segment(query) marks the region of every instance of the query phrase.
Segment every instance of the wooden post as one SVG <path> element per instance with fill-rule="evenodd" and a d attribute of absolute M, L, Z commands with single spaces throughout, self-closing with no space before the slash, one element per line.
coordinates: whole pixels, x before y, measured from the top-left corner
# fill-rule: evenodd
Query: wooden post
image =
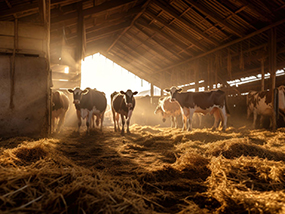
<path fill-rule="evenodd" d="M 81 61 L 83 58 L 83 48 L 84 44 L 83 40 L 84 32 L 84 20 L 82 8 L 82 2 L 78 2 L 77 5 L 78 15 L 77 32 L 77 43 L 76 60 L 76 65 L 78 73 L 81 75 Z M 81 84 L 81 76 L 79 80 L 80 82 L 80 86 Z"/>
<path fill-rule="evenodd" d="M 154 88 L 153 84 L 151 82 L 150 95 L 150 103 L 154 103 L 153 102 L 152 99 L 153 101 Z"/>
<path fill-rule="evenodd" d="M 275 28 L 271 28 L 269 32 L 269 66 L 271 82 L 272 86 L 271 86 L 272 104 L 273 107 L 276 107 L 276 102 L 274 90 L 275 90 L 276 82 L 276 28 L 274 27 Z M 277 108 L 273 108 L 272 125 L 273 131 L 276 131 L 276 114 L 275 109 L 278 109 L 278 106 Z"/>
<path fill-rule="evenodd" d="M 196 60 L 194 68 L 194 74 L 195 88 L 195 92 L 198 92 L 199 91 L 199 87 L 198 74 L 199 66 L 199 62 L 200 61 Z"/>
<path fill-rule="evenodd" d="M 261 80 L 261 91 L 264 91 L 265 90 L 264 81 L 265 80 L 264 77 L 265 77 L 264 70 L 264 64 L 265 58 L 262 58 L 261 61 L 261 77 L 262 75 Z"/>
<path fill-rule="evenodd" d="M 11 59 L 10 76 L 10 103 L 9 105 L 10 109 L 14 109 L 14 103 L 15 85 L 15 60 L 16 52 L 18 48 L 18 20 L 19 19 L 15 18 L 14 25 L 14 43 L 13 54 Z"/>

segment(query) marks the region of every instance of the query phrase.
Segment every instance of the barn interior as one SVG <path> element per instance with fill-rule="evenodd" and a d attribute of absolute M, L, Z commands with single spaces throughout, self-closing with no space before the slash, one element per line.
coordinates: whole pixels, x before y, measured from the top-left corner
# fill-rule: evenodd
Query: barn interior
<path fill-rule="evenodd" d="M 285 28 L 284 2 L 276 0 L 270 1 L 252 0 L 248 1 L 240 0 L 221 1 L 171 0 L 36 0 L 1 0 L 0 5 L 1 36 L 0 43 L 0 51 L 2 59 L 10 65 L 5 71 L 9 70 L 4 81 L 11 83 L 4 89 L 9 95 L 5 98 L 10 104 L 4 107 L 13 108 L 13 96 L 17 93 L 16 73 L 15 68 L 22 65 L 16 61 L 18 56 L 23 56 L 27 58 L 44 58 L 46 65 L 39 66 L 46 71 L 43 83 L 49 95 L 49 88 L 58 89 L 73 88 L 81 84 L 81 60 L 88 56 L 98 52 L 139 77 L 151 83 L 150 97 L 153 97 L 153 86 L 162 89 L 173 86 L 179 86 L 186 90 L 209 90 L 220 87 L 227 91 L 230 97 L 236 97 L 244 103 L 244 99 L 240 96 L 251 90 L 260 90 L 273 89 L 284 83 L 283 69 L 285 60 Z M 236 106 L 238 102 L 234 100 L 232 106 Z M 46 110 L 50 111 L 46 100 Z M 40 69 L 36 67 L 27 70 L 35 70 Z"/>
<path fill-rule="evenodd" d="M 250 90 L 271 90 L 284 84 L 285 48 L 285 0 L 279 0 L 0 0 L 0 213 L 52 213 L 147 213 L 210 214 L 252 213 L 285 214 L 285 128 L 279 125 L 277 130 L 251 128 L 252 120 L 246 120 L 245 94 Z M 86 126 L 77 133 L 74 108 L 70 94 L 70 108 L 65 120 L 73 126 L 67 126 L 58 134 L 50 134 L 51 94 L 52 89 L 65 89 L 80 86 L 82 76 L 81 63 L 84 58 L 97 53 L 101 54 L 151 84 L 149 96 L 136 97 L 137 105 L 131 121 L 131 133 L 124 136 L 114 131 L 111 120 L 106 119 L 103 132 L 96 127 L 86 136 Z M 220 88 L 226 91 L 231 114 L 226 131 L 212 130 L 213 117 L 208 115 L 209 121 L 201 127 L 193 124 L 194 130 L 186 132 L 169 127 L 169 122 L 163 126 L 160 117 L 156 117 L 153 112 L 160 96 L 153 96 L 154 87 L 162 89 L 177 85 L 185 90 L 199 91 Z"/>

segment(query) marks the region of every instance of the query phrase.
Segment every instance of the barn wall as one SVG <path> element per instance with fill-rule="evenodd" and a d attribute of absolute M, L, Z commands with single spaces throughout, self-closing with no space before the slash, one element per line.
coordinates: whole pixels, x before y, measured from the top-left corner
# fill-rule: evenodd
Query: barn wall
<path fill-rule="evenodd" d="M 10 105 L 11 83 L 10 73 L 12 56 L 0 55 L 0 100 L 0 137 L 6 137 L 23 135 L 30 136 L 46 136 L 48 133 L 48 119 L 47 96 L 48 95 L 47 88 L 47 74 L 46 67 L 47 67 L 45 58 L 38 57 L 16 56 L 15 59 L 15 79 L 14 83 L 15 91 L 13 99 L 14 107 L 12 109 Z"/>

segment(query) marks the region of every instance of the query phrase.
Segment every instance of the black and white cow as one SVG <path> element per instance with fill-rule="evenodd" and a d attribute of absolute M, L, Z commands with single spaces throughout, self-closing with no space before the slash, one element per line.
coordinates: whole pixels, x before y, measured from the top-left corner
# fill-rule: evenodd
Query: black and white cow
<path fill-rule="evenodd" d="M 272 100 L 272 92 L 270 91 L 258 91 L 260 92 L 254 91 L 250 91 L 247 96 L 247 118 L 248 116 L 248 119 L 252 112 L 253 114 L 253 127 L 256 128 L 257 123 L 256 125 L 258 115 L 262 116 L 261 117 L 260 120 L 262 124 L 262 122 L 264 117 L 266 116 L 270 117 L 270 127 L 272 127 L 272 117 L 273 113 Z M 278 101 L 279 105 L 278 107 L 281 114 L 281 116 L 283 116 L 285 112 L 285 86 L 282 85 L 278 87 Z M 285 118 L 283 118 L 284 120 L 285 122 Z"/>
<path fill-rule="evenodd" d="M 52 91 L 51 97 L 52 105 L 52 125 L 52 132 L 54 132 L 59 133 L 61 129 L 65 119 L 66 113 L 69 107 L 69 101 L 68 97 L 62 92 L 57 90 L 56 91 Z"/>
<path fill-rule="evenodd" d="M 77 114 L 78 122 L 78 132 L 79 132 L 81 124 L 81 118 L 84 119 L 86 118 L 87 132 L 88 134 L 91 123 L 91 120 L 94 114 L 98 119 L 99 117 L 101 124 L 101 131 L 103 127 L 104 114 L 107 106 L 107 100 L 104 92 L 99 91 L 95 89 L 86 88 L 85 90 L 81 90 L 78 86 L 74 89 L 68 89 L 69 93 L 73 93 L 73 97 L 76 110 Z"/>
<path fill-rule="evenodd" d="M 198 113 L 207 114 L 207 113 L 214 114 L 215 120 L 213 130 L 217 129 L 220 122 L 219 118 L 222 117 L 223 129 L 224 131 L 227 127 L 227 115 L 229 112 L 227 108 L 226 101 L 226 96 L 225 92 L 220 90 L 200 92 L 180 92 L 183 90 L 177 88 L 174 86 L 169 89 L 165 89 L 165 91 L 169 92 L 172 100 L 176 100 L 179 104 L 182 109 L 184 117 L 184 121 L 182 131 L 184 131 L 187 126 L 187 130 L 192 130 L 192 118 L 194 113 Z"/>
<path fill-rule="evenodd" d="M 117 122 L 118 128 L 119 132 L 120 131 L 119 122 L 119 115 L 121 115 L 122 127 L 121 134 L 124 135 L 124 131 L 125 119 L 126 117 L 127 129 L 127 133 L 130 133 L 129 128 L 130 121 L 133 111 L 135 107 L 135 98 L 132 96 L 137 94 L 138 93 L 137 91 L 133 92 L 130 90 L 125 91 L 127 92 L 121 91 L 119 92 L 121 93 L 115 92 L 111 95 L 111 106 L 113 115 L 114 125 L 114 130 L 117 131 L 116 124 Z"/>

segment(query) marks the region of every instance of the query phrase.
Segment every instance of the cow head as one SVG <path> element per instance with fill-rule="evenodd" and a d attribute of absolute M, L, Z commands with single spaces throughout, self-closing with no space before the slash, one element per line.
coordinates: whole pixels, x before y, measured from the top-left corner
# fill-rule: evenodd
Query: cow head
<path fill-rule="evenodd" d="M 170 93 L 171 98 L 171 102 L 175 101 L 176 100 L 176 96 L 178 92 L 179 94 L 182 90 L 180 87 L 179 89 L 174 86 L 173 85 L 170 89 L 166 88 L 168 89 L 165 89 L 165 91 Z"/>
<path fill-rule="evenodd" d="M 90 91 L 89 90 L 87 87 L 85 90 L 82 90 L 78 87 L 77 87 L 73 89 L 68 89 L 69 94 L 70 93 L 73 93 L 73 101 L 74 99 L 73 103 L 76 105 L 79 105 L 80 103 L 80 101 L 82 97 L 82 95 L 86 94 Z"/>
<path fill-rule="evenodd" d="M 124 99 L 125 101 L 126 106 L 130 109 L 131 108 L 133 108 L 133 95 L 136 95 L 138 92 L 137 91 L 133 92 L 129 89 L 125 92 L 124 91 L 120 91 L 121 94 L 125 95 L 124 97 L 126 98 Z"/>

